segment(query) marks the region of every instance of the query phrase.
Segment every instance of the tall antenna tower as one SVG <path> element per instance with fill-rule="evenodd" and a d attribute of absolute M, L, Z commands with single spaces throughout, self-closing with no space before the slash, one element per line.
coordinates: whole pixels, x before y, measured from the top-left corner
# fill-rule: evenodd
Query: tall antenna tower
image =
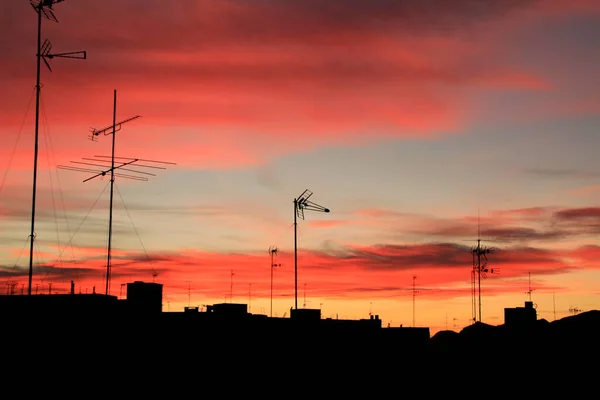
<path fill-rule="evenodd" d="M 274 270 L 277 266 L 278 267 L 282 266 L 282 264 L 276 263 L 274 261 L 274 257 L 278 252 L 278 248 L 274 246 L 270 246 L 272 247 L 269 247 L 270 261 L 271 261 L 270 266 L 271 277 L 270 286 L 270 317 L 273 317 L 273 284 Z"/>
<path fill-rule="evenodd" d="M 478 231 L 477 246 L 471 249 L 473 263 L 471 273 L 472 308 L 472 319 L 475 323 L 477 320 L 482 321 L 482 311 L 481 288 L 481 279 L 486 278 L 488 273 L 495 273 L 499 270 L 487 268 L 487 255 L 495 252 L 495 249 L 490 247 L 486 247 L 481 244 L 483 240 L 481 239 L 479 215 L 478 216 Z M 476 302 L 476 297 L 478 298 Z"/>
<path fill-rule="evenodd" d="M 97 137 L 101 135 L 107 136 L 112 134 L 111 156 L 94 156 L 94 158 L 82 158 L 85 162 L 81 162 L 71 161 L 72 164 L 84 165 L 102 168 L 107 168 L 110 162 L 110 168 L 103 170 L 98 170 L 87 167 L 78 167 L 59 165 L 56 168 L 81 172 L 93 173 L 95 174 L 83 181 L 84 183 L 98 177 L 103 177 L 110 172 L 110 194 L 109 217 L 109 224 L 106 273 L 106 295 L 110 294 L 110 284 L 112 263 L 111 263 L 113 212 L 114 183 L 116 177 L 142 181 L 148 181 L 147 176 L 157 176 L 149 172 L 130 169 L 122 167 L 133 165 L 143 168 L 160 169 L 165 170 L 165 167 L 157 166 L 152 164 L 173 165 L 177 164 L 170 162 L 134 158 L 120 157 L 115 157 L 115 150 L 116 132 L 120 131 L 123 124 L 141 117 L 138 115 L 119 122 L 116 121 L 117 91 L 114 89 L 113 108 L 113 124 L 102 129 L 91 129 L 91 134 L 87 137 L 92 141 L 97 141 Z M 133 174 L 129 174 L 115 173 L 116 168 Z M 120 159 L 120 165 L 115 165 L 116 159 Z M 143 162 L 143 164 L 136 164 L 138 162 Z"/>
<path fill-rule="evenodd" d="M 295 288 L 295 309 L 298 309 L 298 287 L 297 264 L 297 218 L 304 220 L 304 210 L 307 210 L 319 212 L 330 213 L 329 209 L 308 200 L 312 196 L 313 192 L 307 189 L 298 197 L 293 200 L 294 206 L 294 266 Z"/>
<path fill-rule="evenodd" d="M 52 71 L 48 59 L 58 58 L 86 59 L 86 51 L 80 51 L 61 53 L 52 53 L 52 45 L 47 38 L 42 44 L 41 39 L 42 22 L 43 18 L 57 23 L 58 21 L 53 11 L 53 5 L 65 0 L 31 0 L 30 4 L 37 13 L 37 51 L 36 56 L 37 60 L 36 77 L 36 95 L 35 118 L 34 160 L 33 167 L 32 202 L 29 261 L 28 290 L 28 295 L 31 295 L 32 288 L 33 266 L 34 243 L 35 237 L 35 215 L 36 203 L 37 181 L 37 168 L 39 141 L 39 118 L 41 85 L 41 62 L 42 60 L 50 72 Z"/>
<path fill-rule="evenodd" d="M 525 293 L 529 296 L 528 297 L 530 303 L 532 300 L 532 292 L 533 290 L 531 286 L 531 272 L 528 272 L 528 291 Z"/>

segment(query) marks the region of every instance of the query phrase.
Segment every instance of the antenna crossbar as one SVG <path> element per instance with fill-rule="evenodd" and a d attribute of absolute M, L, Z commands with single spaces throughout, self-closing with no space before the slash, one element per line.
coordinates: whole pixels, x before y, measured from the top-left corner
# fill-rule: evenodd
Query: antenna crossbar
<path fill-rule="evenodd" d="M 162 164 L 173 165 L 177 165 L 176 163 L 172 162 L 161 161 L 145 159 L 126 157 L 114 157 L 115 159 L 126 160 L 134 160 L 145 162 L 150 162 Z M 96 155 L 93 157 L 104 158 L 109 158 L 112 156 Z"/>
<path fill-rule="evenodd" d="M 95 137 L 100 135 L 101 134 L 105 134 L 103 135 L 107 136 L 116 132 L 120 131 L 122 127 L 122 125 L 133 120 L 140 118 L 141 116 L 137 115 L 135 116 L 116 123 L 113 125 L 108 126 L 99 130 L 94 128 L 91 129 L 91 140 L 95 142 Z"/>
<path fill-rule="evenodd" d="M 136 167 L 142 167 L 146 168 L 157 169 L 166 170 L 166 167 L 155 166 L 153 165 L 136 164 Z M 82 158 L 82 160 L 99 162 L 108 163 L 110 164 L 112 162 L 109 160 L 99 160 L 92 158 Z M 106 165 L 101 165 L 104 166 Z"/>

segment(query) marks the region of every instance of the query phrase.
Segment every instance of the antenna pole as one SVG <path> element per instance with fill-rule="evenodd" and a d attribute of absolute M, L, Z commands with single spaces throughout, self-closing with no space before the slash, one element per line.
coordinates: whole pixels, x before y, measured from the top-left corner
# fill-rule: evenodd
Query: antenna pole
<path fill-rule="evenodd" d="M 327 208 L 312 202 L 308 200 L 313 194 L 310 190 L 306 189 L 300 196 L 294 199 L 294 267 L 295 289 L 295 309 L 298 309 L 297 304 L 298 290 L 297 267 L 297 218 L 299 215 L 301 219 L 304 219 L 304 210 L 308 210 L 327 213 L 331 211 Z M 301 215 L 297 214 L 301 213 Z"/>
<path fill-rule="evenodd" d="M 269 250 L 271 263 L 270 267 L 271 271 L 270 270 L 271 275 L 270 290 L 270 317 L 274 316 L 273 315 L 273 286 L 274 266 L 274 258 L 273 260 L 274 255 L 277 251 L 277 248 L 270 248 Z"/>
<path fill-rule="evenodd" d="M 37 28 L 37 56 L 36 79 L 36 95 L 35 118 L 34 160 L 33 169 L 33 182 L 32 203 L 31 220 L 30 243 L 29 267 L 28 284 L 28 295 L 31 295 L 33 270 L 33 256 L 35 232 L 35 211 L 36 199 L 37 177 L 38 146 L 39 130 L 39 110 L 40 106 L 41 76 L 41 36 L 42 14 L 42 3 L 41 0 L 36 10 L 38 15 Z"/>
<path fill-rule="evenodd" d="M 233 303 L 233 278 L 234 274 L 232 269 L 231 271 L 230 286 L 230 302 Z"/>
<path fill-rule="evenodd" d="M 42 14 L 46 18 L 55 22 L 58 22 L 52 10 L 52 6 L 63 0 L 39 0 L 36 4 L 31 0 L 30 3 L 38 15 L 37 24 L 36 85 L 35 127 L 33 175 L 30 242 L 28 284 L 28 295 L 31 295 L 33 270 L 33 255 L 35 235 L 35 217 L 37 182 L 37 171 L 39 143 L 39 116 L 41 85 L 41 61 L 43 61 L 51 72 L 51 69 L 48 60 L 56 57 L 82 59 L 86 59 L 86 51 L 62 53 L 51 53 L 52 46 L 47 39 L 42 45 L 41 39 L 42 21 Z"/>
<path fill-rule="evenodd" d="M 471 278 L 471 284 L 472 306 L 472 322 L 475 322 L 477 317 L 476 293 L 475 278 L 476 280 L 476 260 L 474 252 L 473 254 L 473 262 L 470 280 Z"/>
<path fill-rule="evenodd" d="M 114 172 L 115 152 L 116 116 L 117 96 L 117 92 L 115 88 L 114 92 L 113 113 L 112 140 L 111 159 L 111 163 L 110 194 L 109 217 L 109 230 L 108 239 L 107 260 L 106 283 L 106 295 L 110 294 L 109 293 L 110 285 L 111 255 L 112 233 L 113 205 Z"/>
<path fill-rule="evenodd" d="M 273 251 L 270 251 L 271 259 L 270 274 L 271 272 L 270 292 L 270 317 L 274 316 L 273 315 L 272 313 L 273 307 L 273 277 L 274 273 L 273 258 Z"/>
<path fill-rule="evenodd" d="M 249 311 L 251 311 L 251 285 L 253 284 L 249 283 Z"/>
<path fill-rule="evenodd" d="M 303 308 L 306 308 L 306 283 L 304 283 L 304 301 Z"/>
<path fill-rule="evenodd" d="M 298 291 L 297 262 L 297 211 L 298 203 L 297 199 L 294 199 L 294 269 L 295 291 L 295 309 L 298 309 Z"/>
<path fill-rule="evenodd" d="M 555 295 L 553 292 L 553 308 L 554 320 L 556 320 L 556 314 L 555 299 Z"/>
<path fill-rule="evenodd" d="M 479 314 L 479 322 L 483 321 L 482 320 L 482 313 L 481 306 L 482 308 L 481 293 L 481 254 L 480 239 L 478 239 L 477 255 L 478 269 L 477 267 L 478 279 L 478 292 Z"/>
<path fill-rule="evenodd" d="M 531 284 L 531 274 L 532 273 L 528 272 L 528 295 L 530 303 L 532 299 L 531 297 L 532 293 Z"/>
<path fill-rule="evenodd" d="M 415 287 L 416 281 L 416 276 L 413 276 L 413 327 L 415 327 L 415 313 L 416 291 L 416 285 Z"/>

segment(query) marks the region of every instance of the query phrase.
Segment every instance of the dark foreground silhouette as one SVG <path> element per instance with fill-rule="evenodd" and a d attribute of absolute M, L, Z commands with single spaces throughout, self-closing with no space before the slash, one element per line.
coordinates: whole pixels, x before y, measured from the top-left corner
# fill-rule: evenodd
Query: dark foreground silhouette
<path fill-rule="evenodd" d="M 378 317 L 352 321 L 321 318 L 319 310 L 292 310 L 291 318 L 273 318 L 248 313 L 245 304 L 218 304 L 208 307 L 205 312 L 191 307 L 182 312 L 162 312 L 162 284 L 136 282 L 128 285 L 127 300 L 119 300 L 114 296 L 95 294 L 33 295 L 0 296 L 1 334 L 7 360 L 10 352 L 18 352 L 21 359 L 28 359 L 26 354 L 55 361 L 77 361 L 90 358 L 109 365 L 119 360 L 126 363 L 128 369 L 149 371 L 160 366 L 193 366 L 194 370 L 229 371 L 233 374 L 269 373 L 282 375 L 286 371 L 304 369 L 326 374 L 368 374 L 372 376 L 391 376 L 395 379 L 414 377 L 437 377 L 458 374 L 475 375 L 505 374 L 507 379 L 520 368 L 555 374 L 583 369 L 590 363 L 595 364 L 599 354 L 600 311 L 590 311 L 551 322 L 537 319 L 531 307 L 507 309 L 507 323 L 497 326 L 476 323 L 458 332 L 442 331 L 430 338 L 429 328 L 383 328 Z M 76 362 L 68 366 L 80 373 Z M 315 381 L 302 384 L 317 385 Z"/>

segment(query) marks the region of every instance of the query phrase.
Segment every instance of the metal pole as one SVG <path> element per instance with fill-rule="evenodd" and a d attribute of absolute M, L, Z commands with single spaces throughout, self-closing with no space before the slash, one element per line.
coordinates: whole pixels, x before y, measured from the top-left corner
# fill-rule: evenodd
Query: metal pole
<path fill-rule="evenodd" d="M 295 309 L 298 309 L 298 289 L 297 284 L 298 286 L 297 271 L 297 199 L 294 199 L 294 266 L 295 288 Z"/>
<path fill-rule="evenodd" d="M 416 278 L 417 277 L 413 276 L 413 327 L 415 327 L 415 307 L 416 293 L 416 289 L 415 284 Z"/>
<path fill-rule="evenodd" d="M 270 298 L 270 317 L 274 316 L 273 315 L 273 271 L 274 267 L 273 262 L 273 251 L 270 251 L 271 257 L 271 284 L 270 293 L 271 291 Z"/>
<path fill-rule="evenodd" d="M 36 98 L 35 121 L 34 157 L 33 174 L 32 204 L 31 219 L 30 244 L 29 269 L 28 282 L 28 295 L 31 295 L 32 286 L 33 266 L 34 237 L 35 235 L 35 211 L 36 199 L 37 177 L 38 144 L 39 132 L 39 109 L 40 105 L 41 77 L 41 40 L 42 2 L 40 2 L 36 10 L 38 14 L 37 31 L 37 57 Z"/>
<path fill-rule="evenodd" d="M 478 250 L 477 254 L 478 268 L 478 290 L 479 310 L 479 322 L 483 321 L 482 320 L 482 316 L 481 305 L 482 307 L 481 298 L 481 253 L 480 242 L 478 239 Z"/>
<path fill-rule="evenodd" d="M 110 283 L 111 257 L 112 228 L 113 210 L 113 194 L 114 180 L 114 176 L 115 148 L 116 124 L 117 92 L 115 88 L 114 92 L 112 138 L 111 172 L 110 189 L 109 219 L 108 249 L 107 254 L 107 261 L 106 284 L 106 295 L 109 295 Z"/>

